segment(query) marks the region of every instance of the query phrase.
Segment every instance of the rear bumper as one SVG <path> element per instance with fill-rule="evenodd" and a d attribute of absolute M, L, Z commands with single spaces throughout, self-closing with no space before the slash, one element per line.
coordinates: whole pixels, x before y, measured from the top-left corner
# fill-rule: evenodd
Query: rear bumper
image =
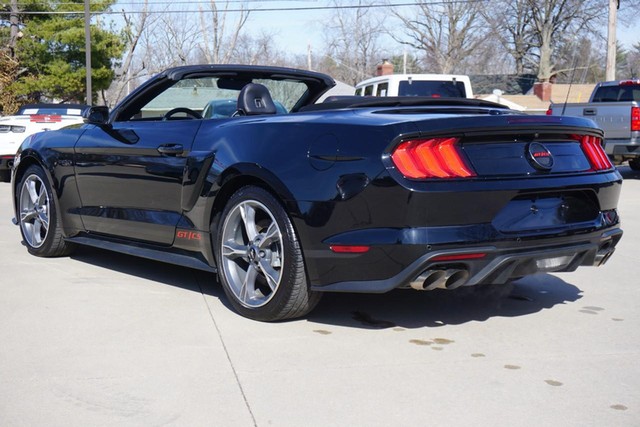
<path fill-rule="evenodd" d="M 394 289 L 411 287 L 420 288 L 420 282 L 426 280 L 430 273 L 440 271 L 447 272 L 447 277 L 453 272 L 464 272 L 464 279 L 460 280 L 460 274 L 455 277 L 456 283 L 454 287 L 463 286 L 470 286 L 487 283 L 499 284 L 525 276 L 542 272 L 567 272 L 576 270 L 580 266 L 599 266 L 604 264 L 615 251 L 615 247 L 622 236 L 622 230 L 618 228 L 590 234 L 579 239 L 567 237 L 549 239 L 524 243 L 518 240 L 507 244 L 503 243 L 499 246 L 467 246 L 431 251 L 421 256 L 393 277 L 381 280 L 357 281 L 344 281 L 321 286 L 312 286 L 312 290 L 321 291 L 383 293 Z M 463 254 L 485 254 L 481 258 L 465 259 Z M 430 287 L 450 288 L 443 274 L 443 279 L 438 286 Z M 455 260 L 439 261 L 453 256 L 460 258 Z"/>
<path fill-rule="evenodd" d="M 611 156 L 634 157 L 640 157 L 640 141 L 636 138 L 627 139 L 605 139 L 604 144 L 605 153 Z"/>

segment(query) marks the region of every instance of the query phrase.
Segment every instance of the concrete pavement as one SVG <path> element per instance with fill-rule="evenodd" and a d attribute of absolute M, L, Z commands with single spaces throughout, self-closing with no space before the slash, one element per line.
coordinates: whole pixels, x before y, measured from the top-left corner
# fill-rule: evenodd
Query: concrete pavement
<path fill-rule="evenodd" d="M 228 307 L 223 294 L 210 274 L 84 247 L 70 258 L 43 259 L 30 256 L 22 245 L 18 227 L 11 225 L 10 184 L 0 183 L 0 426 L 408 426 L 640 426 L 640 280 L 634 268 L 640 264 L 640 175 L 621 166 L 625 179 L 620 207 L 625 235 L 612 259 L 603 268 L 581 268 L 577 272 L 529 277 L 509 286 L 459 292 L 431 292 L 399 291 L 383 295 L 328 294 L 308 318 L 270 325 L 241 318 Z"/>

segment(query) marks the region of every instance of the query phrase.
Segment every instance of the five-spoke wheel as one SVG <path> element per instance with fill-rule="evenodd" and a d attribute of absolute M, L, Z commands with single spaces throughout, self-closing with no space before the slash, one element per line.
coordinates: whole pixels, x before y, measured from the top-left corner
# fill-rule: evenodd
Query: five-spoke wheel
<path fill-rule="evenodd" d="M 26 177 L 23 181 L 20 193 L 19 206 L 20 224 L 23 236 L 26 242 L 30 247 L 39 248 L 43 245 L 48 234 L 49 226 L 50 198 L 45 185 L 42 179 L 37 174 L 33 174 Z"/>
<path fill-rule="evenodd" d="M 28 249 L 32 254 L 40 256 L 59 256 L 68 254 L 73 246 L 64 241 L 60 219 L 57 215 L 52 191 L 47 178 L 42 168 L 34 165 L 27 168 L 17 188 L 17 203 L 20 227 L 24 241 Z"/>
<path fill-rule="evenodd" d="M 307 283 L 303 259 L 298 240 L 290 220 L 280 203 L 267 191 L 258 187 L 248 186 L 240 189 L 232 196 L 222 213 L 217 230 L 216 256 L 219 276 L 225 291 L 232 304 L 243 315 L 258 320 L 276 320 L 301 316 L 310 311 L 318 302 L 319 294 L 310 290 Z"/>
<path fill-rule="evenodd" d="M 251 308 L 263 306 L 274 296 L 280 284 L 282 276 L 283 253 L 282 234 L 275 219 L 267 207 L 257 201 L 251 200 L 241 202 L 235 206 L 225 219 L 221 246 L 223 269 L 228 275 L 229 287 L 238 301 L 246 307 Z"/>

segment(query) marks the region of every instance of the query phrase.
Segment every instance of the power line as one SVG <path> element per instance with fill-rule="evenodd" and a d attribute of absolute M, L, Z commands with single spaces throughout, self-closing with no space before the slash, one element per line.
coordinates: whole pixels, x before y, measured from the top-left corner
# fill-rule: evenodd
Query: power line
<path fill-rule="evenodd" d="M 246 12 L 285 12 L 308 11 L 335 10 L 360 9 L 369 9 L 399 7 L 418 6 L 422 4 L 437 5 L 444 5 L 458 3 L 466 4 L 486 2 L 490 0 L 450 0 L 452 1 L 415 2 L 379 4 L 359 5 L 323 6 L 307 6 L 295 7 L 273 8 L 250 8 L 228 9 L 202 10 L 203 13 L 223 13 Z M 93 15 L 112 15 L 125 13 L 130 14 L 164 14 L 168 13 L 175 14 L 182 14 L 198 12 L 201 10 L 166 10 L 118 11 L 106 10 L 90 12 Z M 81 11 L 21 11 L 20 14 L 25 15 L 79 15 L 85 13 Z M 10 15 L 9 11 L 0 11 L 0 15 Z"/>

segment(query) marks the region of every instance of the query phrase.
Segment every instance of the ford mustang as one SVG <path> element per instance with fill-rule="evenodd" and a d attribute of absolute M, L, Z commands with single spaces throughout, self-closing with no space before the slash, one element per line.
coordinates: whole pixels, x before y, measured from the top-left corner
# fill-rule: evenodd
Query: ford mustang
<path fill-rule="evenodd" d="M 252 319 L 270 321 L 303 316 L 314 308 L 324 291 L 383 293 L 398 288 L 429 290 L 504 283 L 535 273 L 572 271 L 581 266 L 600 266 L 608 260 L 622 235 L 617 209 L 622 179 L 602 149 L 603 132 L 592 122 L 583 118 L 523 115 L 493 103 L 478 100 L 412 97 L 327 97 L 322 103 L 317 100 L 336 83 L 325 74 L 285 68 L 229 65 L 200 65 L 167 69 L 140 86 L 111 111 L 97 105 L 86 110 L 84 123 L 27 137 L 15 157 L 13 172 L 13 204 L 24 243 L 32 255 L 49 257 L 66 255 L 79 246 L 88 245 L 215 273 L 234 309 Z M 235 98 L 234 113 L 220 117 L 201 114 L 206 107 Z"/>

